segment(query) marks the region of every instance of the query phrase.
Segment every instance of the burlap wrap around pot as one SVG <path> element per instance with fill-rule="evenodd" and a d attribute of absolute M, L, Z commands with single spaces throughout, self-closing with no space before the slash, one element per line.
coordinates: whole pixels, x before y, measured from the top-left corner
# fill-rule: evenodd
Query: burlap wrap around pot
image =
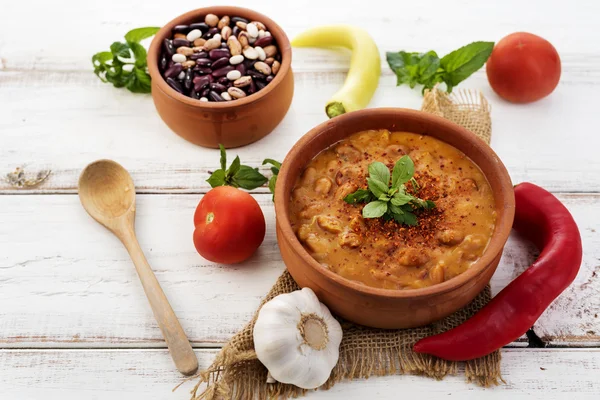
<path fill-rule="evenodd" d="M 485 386 L 497 384 L 501 381 L 500 368 L 500 353 L 497 351 L 485 357 L 463 363 L 451 362 L 412 352 L 413 343 L 424 337 L 442 332 L 461 324 L 491 300 L 491 292 L 488 285 L 469 305 L 446 318 L 425 327 L 397 330 L 386 330 L 363 327 L 341 320 L 343 337 L 340 348 L 340 358 L 329 379 L 320 389 L 326 389 L 343 380 L 395 374 L 418 374 L 440 379 L 449 374 L 458 374 L 462 363 L 467 380 Z M 192 391 L 192 400 L 234 399 L 244 400 L 299 397 L 307 391 L 291 385 L 278 383 L 267 384 L 267 370 L 255 356 L 253 338 L 253 328 L 258 313 L 258 309 L 251 321 L 224 346 L 210 367 L 196 375 L 199 381 Z M 484 97 L 478 92 L 458 91 L 450 95 L 436 89 L 426 93 L 423 101 L 422 110 L 448 119 L 470 130 L 489 144 L 491 137 L 490 107 Z M 280 294 L 291 292 L 300 289 L 286 270 L 266 296 L 261 305 Z"/>

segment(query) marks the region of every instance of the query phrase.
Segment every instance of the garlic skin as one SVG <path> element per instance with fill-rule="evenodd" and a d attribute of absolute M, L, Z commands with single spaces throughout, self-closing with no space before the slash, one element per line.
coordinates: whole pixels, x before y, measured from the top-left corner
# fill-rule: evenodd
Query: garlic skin
<path fill-rule="evenodd" d="M 339 348 L 342 337 L 342 329 L 338 321 L 334 319 L 327 307 L 320 302 L 314 292 L 309 287 L 297 291 L 279 295 L 263 305 L 258 315 L 253 332 L 255 350 L 258 358 L 268 370 L 271 377 L 277 381 L 297 386 L 304 389 L 315 389 L 326 382 L 339 358 Z"/>

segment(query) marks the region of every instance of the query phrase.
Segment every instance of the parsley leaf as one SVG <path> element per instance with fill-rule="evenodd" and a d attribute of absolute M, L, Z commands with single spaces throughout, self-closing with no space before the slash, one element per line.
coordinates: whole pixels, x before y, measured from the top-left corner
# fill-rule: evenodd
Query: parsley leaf
<path fill-rule="evenodd" d="M 353 193 L 348 194 L 343 200 L 348 204 L 367 203 L 362 212 L 363 218 L 377 218 L 382 217 L 386 220 L 394 220 L 399 223 L 413 226 L 418 224 L 417 216 L 412 212 L 417 209 L 429 210 L 435 207 L 435 203 L 430 200 L 421 199 L 406 192 L 405 183 L 410 181 L 414 188 L 418 187 L 414 178 L 414 164 L 410 156 L 404 156 L 394 164 L 392 175 L 392 184 L 389 188 L 390 173 L 388 168 L 382 162 L 374 162 L 369 165 L 369 176 L 367 180 L 368 189 L 359 189 Z"/>
<path fill-rule="evenodd" d="M 450 53 L 440 59 L 435 51 L 424 53 L 411 53 L 403 51 L 386 53 L 386 58 L 390 67 L 397 77 L 397 86 L 406 84 L 413 88 L 418 84 L 423 85 L 423 92 L 427 89 L 432 89 L 437 83 L 444 82 L 449 93 L 453 88 L 483 66 L 489 57 L 494 47 L 494 42 L 474 42 Z"/>

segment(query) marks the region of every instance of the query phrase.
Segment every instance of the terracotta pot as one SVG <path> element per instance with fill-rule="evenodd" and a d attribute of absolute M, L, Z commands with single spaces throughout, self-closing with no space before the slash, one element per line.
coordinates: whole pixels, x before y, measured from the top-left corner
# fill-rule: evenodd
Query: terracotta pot
<path fill-rule="evenodd" d="M 256 141 L 267 135 L 281 122 L 288 110 L 292 100 L 294 88 L 293 74 L 291 67 L 291 47 L 285 32 L 271 19 L 252 10 L 237 7 L 218 6 L 198 9 L 184 14 L 167 23 L 155 36 L 150 46 L 148 54 L 148 66 L 152 81 L 152 95 L 157 111 L 165 123 L 176 133 L 185 139 L 195 144 L 207 147 L 218 148 L 219 143 L 228 148 L 243 146 Z M 210 13 L 220 16 L 226 15 L 236 16 L 259 21 L 265 24 L 275 39 L 282 57 L 280 70 L 273 80 L 265 88 L 250 96 L 229 102 L 204 102 L 182 95 L 171 88 L 160 74 L 158 64 L 163 40 L 171 35 L 172 28 L 177 25 L 204 21 L 204 16 Z"/>
<path fill-rule="evenodd" d="M 511 229 L 514 216 L 514 195 L 511 180 L 503 164 L 491 148 L 469 131 L 447 120 L 428 113 L 404 109 L 383 108 L 357 111 L 334 118 L 314 128 L 301 138 L 287 155 L 279 174 L 275 195 L 276 223 L 279 246 L 284 261 L 290 273 L 301 287 L 310 287 L 327 306 L 336 314 L 355 323 L 378 328 L 405 328 L 425 325 L 445 317 L 466 305 L 486 286 L 495 271 Z M 491 186 L 496 204 L 497 222 L 491 241 L 481 258 L 466 272 L 443 283 L 425 288 L 410 290 L 395 290 L 372 288 L 346 279 L 323 267 L 306 251 L 296 237 L 289 222 L 289 202 L 291 193 L 298 177 L 311 159 L 328 146 L 354 133 L 370 129 L 387 129 L 391 131 L 404 131 L 429 135 L 445 142 L 462 151 L 478 165 L 486 176 Z"/>

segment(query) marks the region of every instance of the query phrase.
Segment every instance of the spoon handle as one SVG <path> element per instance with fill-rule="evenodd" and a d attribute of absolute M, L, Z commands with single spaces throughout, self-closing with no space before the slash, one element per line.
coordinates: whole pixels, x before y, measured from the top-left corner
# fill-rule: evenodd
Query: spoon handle
<path fill-rule="evenodd" d="M 129 231 L 129 234 L 122 236 L 122 240 L 135 266 L 143 287 L 152 309 L 155 318 L 161 330 L 177 369 L 184 375 L 191 375 L 197 371 L 198 365 L 197 358 L 181 325 L 174 312 L 156 277 L 146 259 L 134 233 Z"/>

